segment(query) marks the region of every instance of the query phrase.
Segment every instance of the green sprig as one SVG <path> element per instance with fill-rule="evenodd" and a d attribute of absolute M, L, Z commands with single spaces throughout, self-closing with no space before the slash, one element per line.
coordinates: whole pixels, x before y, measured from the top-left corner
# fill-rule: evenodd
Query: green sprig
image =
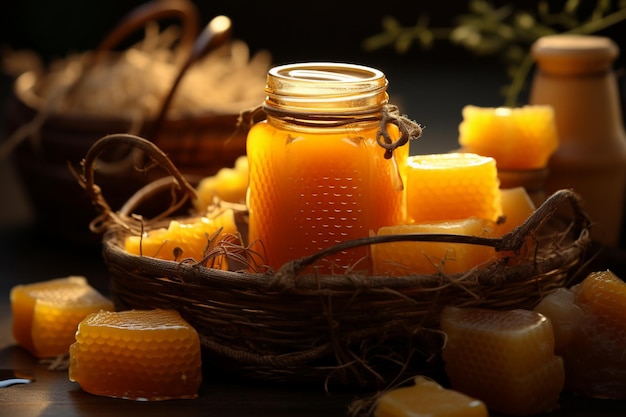
<path fill-rule="evenodd" d="M 370 51 L 392 46 L 398 54 L 408 53 L 415 44 L 424 51 L 432 48 L 437 40 L 446 40 L 481 56 L 499 55 L 505 66 L 510 82 L 504 88 L 504 106 L 517 106 L 520 95 L 526 85 L 534 63 L 530 53 L 531 45 L 541 37 L 558 33 L 593 34 L 618 24 L 626 19 L 626 1 L 597 0 L 592 8 L 586 14 L 581 0 L 567 0 L 563 5 L 561 10 L 552 11 L 548 0 L 539 0 L 535 11 L 518 10 L 510 4 L 495 8 L 489 0 L 470 0 L 467 12 L 456 17 L 454 26 L 434 28 L 429 26 L 430 20 L 427 14 L 419 15 L 415 26 L 404 26 L 392 16 L 385 16 L 382 21 L 383 31 L 364 40 L 363 45 L 365 50 Z"/>

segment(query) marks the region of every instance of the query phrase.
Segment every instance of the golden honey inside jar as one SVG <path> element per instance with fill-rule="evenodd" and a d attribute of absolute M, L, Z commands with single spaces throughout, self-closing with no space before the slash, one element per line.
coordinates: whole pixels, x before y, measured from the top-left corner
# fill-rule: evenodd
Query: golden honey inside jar
<path fill-rule="evenodd" d="M 387 79 L 383 73 L 375 69 L 356 65 L 329 63 L 306 63 L 280 66 L 271 69 L 268 74 L 264 107 L 267 119 L 253 126 L 248 136 L 247 145 L 250 179 L 248 198 L 250 242 L 261 241 L 266 263 L 276 270 L 289 261 L 313 254 L 341 242 L 368 236 L 370 230 L 378 230 L 381 226 L 400 223 L 404 220 L 403 185 L 409 146 L 399 146 L 390 156 L 377 140 L 383 114 L 388 104 Z M 337 253 L 318 262 L 315 267 L 323 273 L 340 273 L 350 268 L 368 270 L 367 248 L 362 247 Z M 390 139 L 397 140 L 402 136 L 396 124 L 383 124 Z"/>

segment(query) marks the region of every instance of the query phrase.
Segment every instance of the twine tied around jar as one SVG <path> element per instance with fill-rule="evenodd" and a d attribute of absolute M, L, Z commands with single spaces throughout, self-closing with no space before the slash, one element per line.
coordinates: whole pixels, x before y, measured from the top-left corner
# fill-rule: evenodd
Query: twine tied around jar
<path fill-rule="evenodd" d="M 410 141 L 419 138 L 422 133 L 422 129 L 421 125 L 405 116 L 400 114 L 398 107 L 392 104 L 385 104 L 382 109 L 382 116 L 380 120 L 380 127 L 376 135 L 377 143 L 385 149 L 385 158 L 390 160 L 393 155 L 393 151 L 397 148 L 406 144 Z M 388 124 L 393 124 L 397 126 L 401 133 L 400 139 L 393 141 L 388 132 Z"/>
<path fill-rule="evenodd" d="M 423 129 L 421 125 L 415 121 L 400 113 L 399 109 L 396 105 L 387 103 L 382 106 L 381 113 L 372 114 L 371 112 L 352 112 L 339 115 L 333 113 L 308 115 L 304 118 L 298 114 L 280 111 L 262 104 L 253 108 L 241 111 L 237 123 L 237 127 L 246 126 L 252 126 L 257 115 L 262 112 L 269 116 L 276 117 L 294 124 L 305 126 L 317 126 L 322 119 L 325 127 L 338 127 L 359 122 L 379 120 L 379 128 L 376 134 L 376 141 L 385 151 L 385 159 L 391 159 L 394 150 L 420 137 Z M 401 135 L 398 139 L 394 140 L 387 129 L 389 124 L 397 125 Z"/>

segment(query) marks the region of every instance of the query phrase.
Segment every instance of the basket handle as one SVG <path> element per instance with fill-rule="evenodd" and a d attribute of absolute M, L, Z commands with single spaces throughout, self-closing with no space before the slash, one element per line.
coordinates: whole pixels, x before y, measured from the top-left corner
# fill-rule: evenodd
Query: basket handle
<path fill-rule="evenodd" d="M 198 33 L 199 21 L 197 7 L 187 0 L 153 0 L 137 7 L 124 16 L 120 21 L 103 39 L 92 54 L 84 61 L 82 71 L 66 93 L 66 97 L 72 97 L 75 91 L 80 89 L 90 71 L 109 55 L 110 51 L 128 36 L 147 23 L 168 18 L 178 18 L 182 23 L 182 33 L 176 51 L 175 59 L 177 63 L 183 62 L 188 56 L 193 46 L 194 41 Z"/>
<path fill-rule="evenodd" d="M 103 57 L 130 35 L 151 21 L 155 21 L 173 18 L 176 18 L 181 21 L 182 33 L 176 51 L 176 62 L 181 64 L 189 55 L 199 31 L 199 14 L 195 4 L 187 0 L 153 0 L 137 7 L 124 16 L 119 22 L 101 41 L 96 49 L 96 62 Z"/>
<path fill-rule="evenodd" d="M 191 198 L 196 198 L 195 189 L 185 177 L 175 166 L 165 153 L 149 140 L 127 133 L 117 133 L 102 137 L 91 146 L 82 162 L 82 173 L 76 176 L 80 186 L 84 189 L 88 197 L 101 213 L 98 217 L 91 222 L 90 226 L 91 232 L 100 233 L 106 230 L 111 223 L 120 225 L 127 229 L 134 230 L 131 219 L 127 211 L 132 209 L 131 205 L 136 204 L 136 199 L 132 199 L 124 206 L 125 210 L 117 213 L 113 211 L 103 195 L 101 189 L 94 181 L 95 167 L 98 156 L 109 147 L 130 146 L 141 151 L 155 163 L 166 169 L 171 176 L 155 181 L 156 187 L 163 188 L 166 180 L 168 185 L 182 192 L 182 196 L 172 192 L 172 201 L 169 207 L 159 214 L 147 220 L 141 220 L 143 225 L 164 219 L 181 207 Z"/>
<path fill-rule="evenodd" d="M 550 219 L 554 217 L 565 204 L 569 203 L 573 211 L 574 223 L 579 226 L 578 234 L 590 228 L 592 223 L 582 205 L 582 197 L 570 189 L 562 189 L 555 192 L 520 225 L 500 238 L 493 238 L 465 235 L 437 234 L 408 234 L 380 235 L 365 237 L 339 243 L 308 256 L 295 260 L 290 261 L 281 266 L 275 275 L 272 285 L 283 288 L 292 286 L 299 273 L 319 260 L 329 255 L 353 248 L 375 244 L 405 241 L 462 243 L 487 246 L 491 246 L 497 251 L 509 251 L 518 252 L 524 244 L 526 237 L 542 228 Z"/>
<path fill-rule="evenodd" d="M 221 15 L 215 17 L 206 25 L 193 44 L 191 52 L 182 65 L 178 73 L 162 103 L 154 123 L 152 132 L 150 137 L 153 142 L 158 143 L 158 137 L 161 127 L 164 122 L 171 103 L 181 81 L 188 70 L 193 64 L 211 51 L 223 44 L 230 38 L 231 26 L 231 22 L 228 17 Z"/>
<path fill-rule="evenodd" d="M 140 28 L 145 26 L 149 22 L 175 18 L 181 21 L 182 32 L 175 51 L 175 62 L 179 65 L 189 58 L 199 30 L 199 14 L 196 5 L 188 0 L 151 0 L 129 11 L 110 32 L 104 37 L 96 48 L 93 54 L 88 56 L 81 73 L 66 93 L 67 97 L 71 98 L 75 91 L 79 90 L 84 82 L 88 73 L 97 65 L 121 42 Z M 105 169 L 112 173 L 122 174 L 134 163 L 135 159 L 140 155 L 136 150 L 132 150 L 123 157 L 113 162 L 101 162 L 102 166 L 106 165 Z"/>

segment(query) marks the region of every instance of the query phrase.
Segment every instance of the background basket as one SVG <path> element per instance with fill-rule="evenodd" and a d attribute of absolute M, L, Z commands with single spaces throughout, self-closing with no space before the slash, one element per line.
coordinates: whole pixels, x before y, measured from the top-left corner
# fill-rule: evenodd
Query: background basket
<path fill-rule="evenodd" d="M 579 195 L 564 189 L 552 195 L 526 222 L 509 234 L 497 239 L 450 235 L 412 235 L 378 236 L 347 242 L 320 253 L 288 263 L 277 271 L 258 273 L 215 270 L 195 263 L 168 261 L 128 254 L 123 247 L 132 219 L 128 213 L 109 211 L 93 181 L 92 160 L 106 145 L 106 141 L 123 139 L 118 136 L 105 138 L 92 149 L 85 160 L 82 183 L 91 199 L 104 209 L 106 232 L 103 239 L 103 255 L 111 276 L 111 290 L 118 308 L 174 308 L 198 330 L 206 354 L 203 361 L 246 376 L 281 381 L 296 381 L 368 387 L 386 386 L 399 377 L 436 371 L 443 338 L 439 328 L 439 313 L 446 305 L 482 307 L 496 309 L 533 308 L 541 298 L 558 288 L 571 284 L 585 259 L 585 252 L 590 242 L 589 234 L 590 222 L 581 206 Z M 503 257 L 482 268 L 459 274 L 414 275 L 399 277 L 364 275 L 360 274 L 322 275 L 311 272 L 310 265 L 330 252 L 353 245 L 376 244 L 394 240 L 451 241 L 494 246 L 498 251 L 518 253 L 528 238 L 537 242 L 535 255 L 528 258 Z M 170 163 L 167 167 L 173 175 L 172 183 L 191 194 L 193 189 Z M 157 162 L 168 164 L 165 156 L 156 148 L 152 154 Z M 163 226 L 163 222 L 146 220 L 146 228 Z M 144 147 L 154 146 L 137 139 L 136 143 Z"/>
<path fill-rule="evenodd" d="M 73 241 L 100 243 L 88 230 L 89 221 L 97 214 L 78 186 L 70 167 L 80 170 L 79 163 L 91 146 L 104 135 L 115 132 L 134 132 L 153 141 L 168 154 L 182 172 L 190 176 L 205 176 L 213 174 L 223 167 L 231 167 L 237 158 L 245 153 L 245 144 L 248 126 L 239 125 L 239 111 L 232 110 L 234 103 L 223 109 L 208 110 L 195 114 L 166 114 L 169 102 L 164 98 L 160 115 L 138 121 L 129 109 L 115 114 L 98 114 L 55 111 L 41 93 L 42 89 L 52 83 L 50 70 L 40 73 L 26 72 L 16 79 L 6 106 L 6 126 L 8 135 L 27 138 L 12 154 L 18 172 L 35 209 L 39 225 L 56 235 L 68 238 Z M 188 59 L 199 52 L 197 46 L 207 41 L 207 37 L 198 35 L 199 17 L 194 3 L 184 0 L 147 2 L 130 12 L 103 40 L 99 46 L 83 59 L 83 76 L 95 67 L 116 61 L 121 55 L 114 48 L 148 22 L 161 21 L 165 24 L 177 19 L 181 24 L 181 36 L 172 53 L 176 62 Z M 147 173 L 136 168 L 143 156 L 127 147 L 119 147 L 104 154 L 99 162 L 101 166 L 98 182 L 109 191 L 107 198 L 112 207 L 119 208 L 138 188 L 168 173 L 157 169 Z M 81 82 L 80 77 L 65 92 L 69 97 Z M 154 200 L 155 213 L 164 208 Z M 170 95 L 177 89 L 175 83 L 171 86 Z M 137 72 L 136 77 L 145 76 Z M 165 199 L 165 207 L 170 202 Z"/>

